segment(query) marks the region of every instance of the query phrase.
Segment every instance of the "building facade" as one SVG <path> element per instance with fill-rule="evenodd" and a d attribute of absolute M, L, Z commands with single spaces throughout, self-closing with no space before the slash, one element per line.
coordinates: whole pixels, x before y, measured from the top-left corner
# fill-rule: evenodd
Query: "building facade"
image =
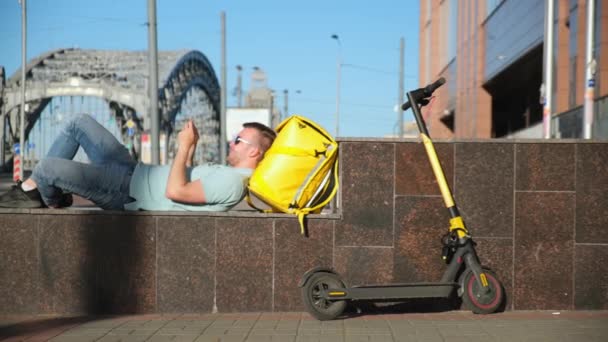
<path fill-rule="evenodd" d="M 425 85 L 440 77 L 446 77 L 447 83 L 437 93 L 426 114 L 432 137 L 448 138 L 542 137 L 543 107 L 541 93 L 544 77 L 544 52 L 546 0 L 420 0 L 420 85 Z M 553 60 L 552 115 L 552 137 L 582 138 L 584 104 L 587 82 L 586 78 L 587 0 L 553 0 L 554 8 L 552 56 Z M 608 0 L 590 0 L 595 2 L 595 30 L 593 47 L 596 64 L 594 79 L 594 114 L 592 138 L 608 139 Z"/>

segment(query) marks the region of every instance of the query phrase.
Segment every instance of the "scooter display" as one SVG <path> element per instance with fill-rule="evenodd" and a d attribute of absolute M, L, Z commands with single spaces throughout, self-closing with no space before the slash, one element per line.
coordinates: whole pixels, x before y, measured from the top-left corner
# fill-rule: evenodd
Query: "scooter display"
<path fill-rule="evenodd" d="M 475 250 L 475 243 L 465 226 L 447 182 L 436 152 L 421 113 L 421 107 L 427 105 L 435 90 L 445 83 L 445 79 L 441 78 L 425 87 L 407 92 L 408 102 L 401 105 L 404 111 L 411 107 L 416 120 L 420 136 L 449 214 L 449 229 L 442 239 L 442 257 L 447 265 L 440 282 L 416 283 L 404 283 L 367 285 L 348 287 L 337 272 L 332 269 L 318 267 L 305 272 L 299 284 L 304 305 L 311 315 L 320 320 L 332 320 L 342 315 L 349 301 L 394 302 L 417 298 L 448 298 L 456 292 L 467 308 L 478 314 L 488 314 L 498 311 L 505 299 L 504 287 L 492 271 L 482 266 Z"/>

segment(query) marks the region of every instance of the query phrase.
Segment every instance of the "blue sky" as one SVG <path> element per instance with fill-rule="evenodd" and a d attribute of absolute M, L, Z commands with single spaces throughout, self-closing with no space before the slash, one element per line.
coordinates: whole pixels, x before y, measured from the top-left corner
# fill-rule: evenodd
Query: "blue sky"
<path fill-rule="evenodd" d="M 267 72 L 269 86 L 280 94 L 276 105 L 283 109 L 283 89 L 289 89 L 289 112 L 304 115 L 318 122 L 331 133 L 335 127 L 336 76 L 337 41 L 330 38 L 333 33 L 340 36 L 343 63 L 341 85 L 340 136 L 363 137 L 379 137 L 396 132 L 397 114 L 394 110 L 398 97 L 399 39 L 405 37 L 405 90 L 416 88 L 418 84 L 418 54 L 419 0 L 338 1 L 324 0 L 289 1 L 267 0 L 247 1 L 157 0 L 158 50 L 196 49 L 205 54 L 220 76 L 221 41 L 220 12 L 226 12 L 228 106 L 236 104 L 236 98 L 230 95 L 236 84 L 236 65 L 243 65 L 243 87 L 247 91 L 252 67 L 258 66 Z M 91 49 L 147 50 L 147 0 L 29 0 L 27 4 L 28 16 L 28 60 L 49 50 L 66 47 L 75 47 Z M 21 11 L 18 0 L 0 0 L 0 65 L 4 66 L 8 78 L 19 68 L 21 61 Z M 409 111 L 405 116 L 406 121 L 412 120 Z"/>

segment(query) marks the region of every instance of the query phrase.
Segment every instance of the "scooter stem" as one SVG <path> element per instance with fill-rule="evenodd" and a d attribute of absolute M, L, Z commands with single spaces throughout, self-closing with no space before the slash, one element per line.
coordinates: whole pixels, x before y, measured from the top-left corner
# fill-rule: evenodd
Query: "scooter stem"
<path fill-rule="evenodd" d="M 456 230 L 457 238 L 463 238 L 469 235 L 468 234 L 464 222 L 455 203 L 444 173 L 440 163 L 435 149 L 429 134 L 425 123 L 420 112 L 420 108 L 417 101 L 414 92 L 408 92 L 407 95 L 410 103 L 420 132 L 420 136 L 424 145 L 426 152 L 434 173 L 435 177 L 440 189 L 445 205 L 450 214 L 450 231 Z"/>

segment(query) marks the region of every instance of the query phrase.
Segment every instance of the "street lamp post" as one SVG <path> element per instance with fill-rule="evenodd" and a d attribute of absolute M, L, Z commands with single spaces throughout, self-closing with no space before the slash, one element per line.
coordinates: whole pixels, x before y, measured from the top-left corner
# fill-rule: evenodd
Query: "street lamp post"
<path fill-rule="evenodd" d="M 554 23 L 553 19 L 554 15 L 554 0 L 545 0 L 545 20 L 544 55 L 544 82 L 541 86 L 541 102 L 544 106 L 543 113 L 543 136 L 546 140 L 551 138 L 551 123 L 553 99 L 553 27 Z"/>
<path fill-rule="evenodd" d="M 271 89 L 270 92 L 269 107 L 270 117 L 271 127 L 275 128 L 279 124 L 280 118 L 280 114 L 279 112 L 276 116 L 275 113 L 274 103 L 275 99 L 275 91 Z"/>
<path fill-rule="evenodd" d="M 335 137 L 337 138 L 339 134 L 339 124 L 340 102 L 340 92 L 341 70 L 342 63 L 341 58 L 341 43 L 338 34 L 332 34 L 331 38 L 336 40 L 338 45 L 337 64 L 337 70 L 336 93 L 336 103 L 335 126 L 336 124 L 335 131 Z"/>
<path fill-rule="evenodd" d="M 224 11 L 220 12 L 221 26 L 221 77 L 220 100 L 220 158 L 222 166 L 226 164 L 227 150 L 227 135 L 226 131 L 227 127 L 226 116 L 227 101 L 226 97 L 227 91 L 227 84 L 226 67 L 227 63 L 226 46 L 226 15 Z"/>
<path fill-rule="evenodd" d="M 594 116 L 594 95 L 596 63 L 594 58 L 595 28 L 595 1 L 591 0 L 587 0 L 587 21 L 586 44 L 586 49 L 585 94 L 584 98 L 583 135 L 583 139 L 591 139 Z"/>
<path fill-rule="evenodd" d="M 149 114 L 151 122 L 150 127 L 151 157 L 151 163 L 155 165 L 160 164 L 160 119 L 158 105 L 158 57 L 157 34 L 156 9 L 156 0 L 148 0 L 148 66 L 149 70 L 148 81 L 149 86 L 148 90 L 149 100 Z"/>
<path fill-rule="evenodd" d="M 284 89 L 283 91 L 284 97 L 284 108 L 283 110 L 285 114 L 285 117 L 281 119 L 281 121 L 289 116 L 289 109 L 288 105 L 289 101 L 288 98 L 289 91 L 288 89 Z M 295 94 L 301 94 L 301 90 L 295 90 Z M 293 92 L 292 93 L 293 95 Z"/>
<path fill-rule="evenodd" d="M 236 66 L 237 72 L 237 86 L 236 90 L 237 102 L 237 107 L 240 108 L 242 107 L 242 78 L 241 71 L 242 73 L 242 68 L 241 64 Z"/>
<path fill-rule="evenodd" d="M 20 1 L 22 8 L 22 51 L 21 80 L 21 84 L 20 129 L 20 135 L 19 133 L 20 140 L 19 147 L 20 161 L 21 165 L 19 165 L 19 180 L 23 181 L 24 177 L 25 149 L 25 110 L 26 112 L 25 103 L 25 85 L 26 71 L 25 73 L 26 65 L 26 39 L 27 35 L 26 30 L 27 26 L 26 21 L 26 0 L 22 0 Z"/>
<path fill-rule="evenodd" d="M 399 76 L 399 83 L 398 100 L 398 104 L 397 108 L 398 112 L 398 119 L 399 131 L 398 129 L 399 138 L 404 138 L 403 116 L 403 112 L 402 105 L 404 101 L 404 56 L 405 42 L 404 37 L 400 37 L 400 53 Z"/>
<path fill-rule="evenodd" d="M 288 89 L 284 89 L 283 94 L 284 92 L 284 118 L 286 118 L 287 118 L 289 114 L 288 111 Z M 283 120 L 279 120 L 281 121 Z"/>

